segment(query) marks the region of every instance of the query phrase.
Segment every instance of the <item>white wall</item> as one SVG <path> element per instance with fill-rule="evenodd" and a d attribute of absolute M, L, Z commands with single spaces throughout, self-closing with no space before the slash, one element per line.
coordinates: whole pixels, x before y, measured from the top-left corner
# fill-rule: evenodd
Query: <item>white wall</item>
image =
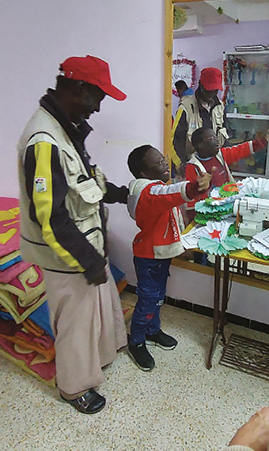
<path fill-rule="evenodd" d="M 131 177 L 126 164 L 128 154 L 135 146 L 150 143 L 162 150 L 163 134 L 163 94 L 164 0 L 62 0 L 2 0 L 0 19 L 1 93 L 0 150 L 0 196 L 18 197 L 16 143 L 27 121 L 37 107 L 39 98 L 43 95 L 48 87 L 53 87 L 58 70 L 59 63 L 69 56 L 83 56 L 89 53 L 107 60 L 110 64 L 113 83 L 128 94 L 128 98 L 123 102 L 118 102 L 107 97 L 102 104 L 100 113 L 89 120 L 95 131 L 87 140 L 87 148 L 92 157 L 92 161 L 100 164 L 110 180 L 120 185 L 127 184 Z M 125 271 L 129 282 L 135 286 L 136 281 L 133 268 L 131 243 L 137 227 L 129 217 L 123 205 L 110 206 L 110 253 L 112 261 Z M 199 297 L 193 290 L 193 273 L 189 272 L 187 278 L 184 271 L 177 268 L 172 268 L 173 277 L 169 280 L 168 295 L 206 305 L 206 300 L 213 300 L 213 286 L 210 280 L 202 278 L 199 283 Z M 244 317 L 244 306 L 238 289 L 233 310 Z M 263 306 L 256 303 L 256 311 L 262 312 Z M 255 298 L 249 290 L 249 303 Z M 259 321 L 261 313 L 253 318 Z M 220 52 L 227 47 L 224 42 Z"/>
<path fill-rule="evenodd" d="M 126 164 L 128 154 L 136 146 L 150 142 L 158 148 L 162 149 L 163 133 L 163 96 L 164 0 L 79 0 L 10 0 L 1 2 L 0 25 L 1 89 L 0 154 L 1 159 L 0 172 L 1 187 L 0 196 L 18 197 L 16 144 L 26 122 L 37 107 L 39 98 L 43 95 L 48 87 L 54 87 L 59 65 L 68 56 L 83 56 L 91 54 L 108 61 L 111 68 L 112 82 L 126 93 L 128 97 L 123 103 L 107 97 L 102 104 L 100 114 L 92 117 L 90 121 L 95 130 L 87 140 L 87 148 L 92 157 L 92 161 L 100 164 L 109 179 L 120 185 L 128 183 L 131 177 Z M 129 282 L 135 283 L 132 260 L 131 242 L 136 230 L 135 225 L 128 216 L 125 205 L 110 206 L 111 258 L 127 275 Z"/>

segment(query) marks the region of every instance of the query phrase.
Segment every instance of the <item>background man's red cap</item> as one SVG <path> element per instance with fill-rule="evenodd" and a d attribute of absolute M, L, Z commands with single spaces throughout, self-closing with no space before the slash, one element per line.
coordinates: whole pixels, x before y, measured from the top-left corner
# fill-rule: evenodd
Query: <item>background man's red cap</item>
<path fill-rule="evenodd" d="M 209 91 L 214 90 L 223 90 L 222 83 L 222 74 L 220 70 L 216 68 L 210 67 L 206 68 L 201 71 L 200 79 L 200 82 L 204 88 L 204 89 Z"/>
<path fill-rule="evenodd" d="M 99 87 L 104 93 L 117 100 L 121 101 L 126 98 L 126 94 L 121 91 L 113 85 L 112 86 L 109 67 L 108 63 L 96 57 L 88 55 L 85 57 L 71 57 L 66 59 L 60 66 L 60 75 L 71 79 L 83 81 L 87 83 L 95 85 Z"/>

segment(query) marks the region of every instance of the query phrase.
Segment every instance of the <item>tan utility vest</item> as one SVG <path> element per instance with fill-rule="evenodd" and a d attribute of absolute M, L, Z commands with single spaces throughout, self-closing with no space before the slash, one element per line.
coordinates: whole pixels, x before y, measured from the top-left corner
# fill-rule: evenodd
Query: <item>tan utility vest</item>
<path fill-rule="evenodd" d="M 199 112 L 198 104 L 195 95 L 191 96 L 183 97 L 182 101 L 178 107 L 181 108 L 186 112 L 186 116 L 189 127 L 187 133 L 188 139 L 186 147 L 188 156 L 194 151 L 191 145 L 191 137 L 193 132 L 197 129 L 202 127 L 203 125 Z M 217 104 L 212 110 L 211 114 L 212 128 L 217 135 L 219 140 L 220 147 L 222 147 L 226 139 L 230 138 L 229 137 L 225 127 L 223 127 L 224 105 L 220 100 L 220 104 Z"/>
<path fill-rule="evenodd" d="M 44 268 L 62 271 L 82 271 L 81 267 L 70 267 L 51 249 L 43 239 L 42 234 L 41 227 L 30 219 L 29 215 L 30 201 L 26 191 L 26 187 L 24 173 L 24 162 L 27 146 L 34 145 L 39 142 L 47 142 L 57 146 L 61 165 L 69 188 L 68 192 L 65 199 L 65 205 L 71 218 L 81 232 L 85 234 L 85 237 L 101 256 L 104 256 L 104 242 L 101 219 L 99 212 L 99 203 L 106 191 L 104 175 L 98 167 L 95 168 L 97 182 L 92 178 L 89 179 L 89 175 L 79 155 L 67 134 L 55 118 L 48 112 L 44 108 L 40 107 L 32 117 L 28 123 L 18 143 L 19 161 L 20 201 L 21 218 L 20 222 L 21 236 L 21 254 L 24 260 L 34 263 Z M 86 180 L 80 183 L 78 181 L 78 176 L 84 176 Z M 95 230 L 87 234 L 91 229 Z"/>

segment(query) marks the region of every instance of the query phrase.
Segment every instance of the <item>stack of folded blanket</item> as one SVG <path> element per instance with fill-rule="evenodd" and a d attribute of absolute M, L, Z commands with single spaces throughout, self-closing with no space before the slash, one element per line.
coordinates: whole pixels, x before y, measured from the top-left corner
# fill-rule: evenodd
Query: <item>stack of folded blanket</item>
<path fill-rule="evenodd" d="M 41 269 L 37 266 L 23 261 L 20 255 L 19 246 L 19 204 L 18 199 L 1 197 L 0 202 L 0 354 L 48 385 L 55 386 L 55 357 L 54 340 L 49 321 L 49 315 L 43 278 Z"/>

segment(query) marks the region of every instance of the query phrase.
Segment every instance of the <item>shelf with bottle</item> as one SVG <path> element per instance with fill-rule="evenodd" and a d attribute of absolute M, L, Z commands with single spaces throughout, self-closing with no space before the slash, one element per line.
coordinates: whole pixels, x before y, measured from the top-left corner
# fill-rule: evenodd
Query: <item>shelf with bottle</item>
<path fill-rule="evenodd" d="M 261 52 L 242 53 L 236 52 L 224 52 L 223 67 L 224 91 L 222 100 L 224 102 L 227 120 L 227 127 L 229 138 L 229 145 L 234 145 L 261 137 L 265 133 L 269 126 L 269 51 L 263 51 Z M 261 150 L 250 156 L 231 165 L 233 175 L 247 176 L 249 175 L 261 177 L 265 176 L 269 177 L 269 144 Z"/>
<path fill-rule="evenodd" d="M 227 114 L 241 114 L 240 118 L 248 117 L 246 118 L 263 119 L 269 119 L 269 92 L 268 85 L 266 90 L 264 89 L 258 91 L 250 92 L 250 89 L 244 92 L 240 92 L 235 88 L 228 85 L 227 84 L 226 88 L 225 108 Z"/>
<path fill-rule="evenodd" d="M 238 113 L 234 111 L 235 112 L 231 113 L 226 113 L 227 118 L 242 119 L 247 119 L 264 120 L 269 120 L 269 115 L 255 114 L 244 114 Z M 237 108 L 235 106 L 234 110 Z"/>
<path fill-rule="evenodd" d="M 236 87 L 240 86 L 241 89 L 248 88 L 250 84 L 251 83 L 247 83 L 241 84 L 243 83 L 239 84 L 238 82 L 236 83 L 227 83 L 228 85 L 232 87 Z M 260 82 L 259 81 L 258 86 L 262 86 L 266 87 L 268 85 L 266 81 L 262 82 Z M 255 84 L 256 86 L 256 83 Z"/>
<path fill-rule="evenodd" d="M 231 114 L 240 114 L 242 119 L 246 115 L 255 119 L 257 115 L 265 119 L 269 116 L 269 51 L 256 53 L 246 54 L 227 53 L 224 51 L 223 70 L 225 88 L 223 98 L 224 103 L 226 107 L 226 113 Z"/>
<path fill-rule="evenodd" d="M 224 68 L 225 84 L 235 86 L 251 86 L 268 84 L 269 66 L 269 51 L 264 51 L 266 52 L 248 54 L 240 53 L 242 54 L 224 52 Z"/>

